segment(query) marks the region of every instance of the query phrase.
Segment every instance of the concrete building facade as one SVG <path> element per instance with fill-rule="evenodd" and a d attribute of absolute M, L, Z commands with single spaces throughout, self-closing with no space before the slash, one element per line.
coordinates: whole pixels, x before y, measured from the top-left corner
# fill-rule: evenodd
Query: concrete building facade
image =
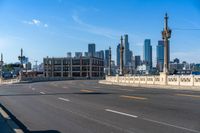
<path fill-rule="evenodd" d="M 103 77 L 104 75 L 104 64 L 103 59 L 94 57 L 83 57 L 85 56 L 78 58 L 69 58 L 65 57 L 59 58 L 51 58 L 47 57 L 43 59 L 44 67 L 44 76 L 47 77 L 91 77 L 89 78 L 98 77 Z"/>

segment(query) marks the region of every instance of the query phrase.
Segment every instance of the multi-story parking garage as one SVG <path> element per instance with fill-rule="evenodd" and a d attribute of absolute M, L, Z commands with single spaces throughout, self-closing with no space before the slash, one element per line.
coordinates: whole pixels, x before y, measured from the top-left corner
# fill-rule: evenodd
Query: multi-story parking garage
<path fill-rule="evenodd" d="M 56 58 L 52 57 L 52 58 L 47 57 L 43 59 L 44 67 L 44 76 L 47 77 L 91 77 L 89 78 L 96 77 L 103 77 L 104 75 L 103 70 L 104 72 L 104 64 L 103 59 L 94 57 L 88 57 L 82 56 L 84 57 L 66 57 Z"/>

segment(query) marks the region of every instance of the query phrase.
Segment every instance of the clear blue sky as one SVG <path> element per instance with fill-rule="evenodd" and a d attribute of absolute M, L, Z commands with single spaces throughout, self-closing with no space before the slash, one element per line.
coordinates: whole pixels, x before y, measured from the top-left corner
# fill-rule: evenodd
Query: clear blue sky
<path fill-rule="evenodd" d="M 134 55 L 142 55 L 144 38 L 150 38 L 152 42 L 154 58 L 154 64 L 155 62 L 155 54 L 157 42 L 161 37 L 161 31 L 163 27 L 163 18 L 166 11 L 169 15 L 169 25 L 172 30 L 171 47 L 171 59 L 176 57 L 186 61 L 200 63 L 200 29 L 200 4 L 200 0 L 0 0 L 0 52 L 3 52 L 6 63 L 13 62 L 17 62 L 17 57 L 20 53 L 20 48 L 23 48 L 26 56 L 28 56 L 31 62 L 38 60 L 41 64 L 43 57 L 52 56 L 57 57 L 66 56 L 66 52 L 87 51 L 87 43 L 96 43 L 96 49 L 99 50 L 103 49 L 104 50 L 111 46 L 113 53 L 113 59 L 116 59 L 116 47 L 120 40 L 120 36 L 124 34 L 129 34 L 130 49 L 133 50 Z M 198 29 L 196 30 L 176 30 L 178 29 Z"/>

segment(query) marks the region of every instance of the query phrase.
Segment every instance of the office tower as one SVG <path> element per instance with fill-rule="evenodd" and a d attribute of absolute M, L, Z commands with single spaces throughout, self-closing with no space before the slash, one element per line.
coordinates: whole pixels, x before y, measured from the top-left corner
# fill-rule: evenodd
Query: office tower
<path fill-rule="evenodd" d="M 72 57 L 72 53 L 71 52 L 67 52 L 67 57 L 70 58 Z"/>
<path fill-rule="evenodd" d="M 141 58 L 138 54 L 138 56 L 135 56 L 135 69 L 137 69 L 137 67 L 141 65 Z"/>
<path fill-rule="evenodd" d="M 88 54 L 88 52 L 84 52 L 84 56 L 86 57 L 90 56 Z"/>
<path fill-rule="evenodd" d="M 89 56 L 94 57 L 95 55 L 96 50 L 95 49 L 95 44 L 93 43 L 89 44 L 88 45 L 88 52 Z"/>
<path fill-rule="evenodd" d="M 109 50 L 105 50 L 105 59 L 104 60 L 105 68 L 108 68 L 109 64 Z"/>
<path fill-rule="evenodd" d="M 156 48 L 157 52 L 156 50 L 157 54 L 156 52 L 157 58 L 157 65 L 156 65 L 158 70 L 161 71 L 163 70 L 164 60 L 164 41 L 163 40 L 159 40 L 158 43 L 157 47 Z"/>
<path fill-rule="evenodd" d="M 130 65 L 128 64 L 131 63 L 131 55 L 132 57 L 129 47 L 128 36 L 126 33 L 124 36 L 124 65 L 126 66 Z"/>
<path fill-rule="evenodd" d="M 75 52 L 75 57 L 78 58 L 82 57 L 82 52 Z"/>
<path fill-rule="evenodd" d="M 98 51 L 97 51 L 95 56 L 98 58 L 104 59 L 104 51 L 102 50 Z"/>
<path fill-rule="evenodd" d="M 146 65 L 150 67 L 151 70 L 152 67 L 152 51 L 151 40 L 149 39 L 145 39 L 144 44 L 144 61 Z"/>
<path fill-rule="evenodd" d="M 117 60 L 116 58 L 118 68 L 120 65 L 120 44 L 118 44 L 117 47 L 116 51 L 117 57 L 116 55 Z"/>

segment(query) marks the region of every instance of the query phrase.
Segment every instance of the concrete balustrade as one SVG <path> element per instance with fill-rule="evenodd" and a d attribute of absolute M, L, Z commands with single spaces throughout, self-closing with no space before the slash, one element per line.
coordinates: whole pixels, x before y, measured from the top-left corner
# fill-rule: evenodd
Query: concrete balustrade
<path fill-rule="evenodd" d="M 166 77 L 160 76 L 106 76 L 106 81 L 116 84 L 120 84 L 131 85 L 162 85 L 179 86 L 200 86 L 200 76 L 188 75 L 180 75 L 182 76 L 176 75 L 167 75 Z M 166 78 L 168 79 L 165 79 Z"/>

